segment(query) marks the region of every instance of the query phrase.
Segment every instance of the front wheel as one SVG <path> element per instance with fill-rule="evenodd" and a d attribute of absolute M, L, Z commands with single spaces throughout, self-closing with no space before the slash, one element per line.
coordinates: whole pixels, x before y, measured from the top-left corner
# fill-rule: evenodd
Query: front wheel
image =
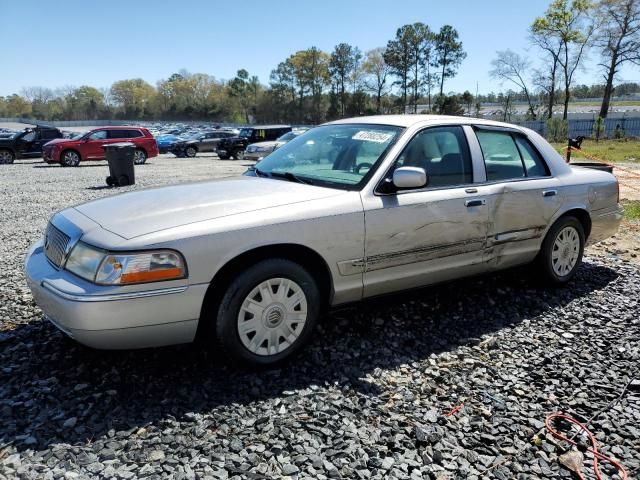
<path fill-rule="evenodd" d="M 136 149 L 134 153 L 134 164 L 139 165 L 141 165 L 145 163 L 147 159 L 147 155 L 144 151 L 140 149 Z"/>
<path fill-rule="evenodd" d="M 189 158 L 193 158 L 196 157 L 197 151 L 196 147 L 190 146 L 186 148 L 184 152 L 185 156 Z"/>
<path fill-rule="evenodd" d="M 581 263 L 584 249 L 585 239 L 584 229 L 580 221 L 571 215 L 561 218 L 552 226 L 544 240 L 538 259 L 539 269 L 545 279 L 556 285 L 563 285 L 572 279 Z"/>
<path fill-rule="evenodd" d="M 76 151 L 68 150 L 62 153 L 62 165 L 69 167 L 75 167 L 79 166 L 80 160 L 80 155 Z"/>
<path fill-rule="evenodd" d="M 5 149 L 0 149 L 0 164 L 10 164 L 14 163 L 15 156 L 11 150 Z"/>
<path fill-rule="evenodd" d="M 320 312 L 320 292 L 314 279 L 305 269 L 296 263 L 285 259 L 271 259 L 259 262 L 238 275 L 226 290 L 218 309 L 215 326 L 215 333 L 217 341 L 224 351 L 234 359 L 246 364 L 267 366 L 275 364 L 293 355 L 308 341 L 313 331 Z"/>
<path fill-rule="evenodd" d="M 244 158 L 244 150 L 240 149 L 234 151 L 233 156 L 236 160 L 243 160 Z"/>

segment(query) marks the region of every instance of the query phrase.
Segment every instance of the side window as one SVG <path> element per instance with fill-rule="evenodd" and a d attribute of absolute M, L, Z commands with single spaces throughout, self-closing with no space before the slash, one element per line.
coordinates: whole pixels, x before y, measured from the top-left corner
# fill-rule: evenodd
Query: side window
<path fill-rule="evenodd" d="M 107 138 L 107 131 L 105 130 L 100 130 L 90 134 L 89 139 L 90 140 L 103 140 Z"/>
<path fill-rule="evenodd" d="M 129 130 L 127 131 L 129 139 L 130 138 L 137 138 L 142 137 L 144 136 L 141 131 L 137 130 Z"/>
<path fill-rule="evenodd" d="M 41 133 L 41 137 L 44 139 L 54 139 L 58 138 L 58 132 L 55 130 L 42 130 Z"/>
<path fill-rule="evenodd" d="M 539 154 L 527 139 L 516 135 L 515 140 L 524 164 L 527 176 L 530 177 L 549 176 L 550 173 L 544 161 Z"/>
<path fill-rule="evenodd" d="M 22 140 L 25 142 L 31 142 L 35 140 L 36 138 L 36 132 L 34 131 L 30 131 L 32 132 L 29 132 L 22 137 Z"/>
<path fill-rule="evenodd" d="M 537 152 L 525 138 L 506 132 L 479 130 L 476 132 L 483 153 L 487 178 L 487 181 L 494 181 L 518 179 L 531 176 L 544 176 L 549 175 L 547 168 Z"/>
<path fill-rule="evenodd" d="M 112 130 L 108 130 L 108 138 L 111 139 L 125 139 L 129 137 L 128 132 L 128 130 L 123 130 L 116 129 Z"/>
<path fill-rule="evenodd" d="M 440 127 L 428 128 L 416 134 L 406 147 L 396 162 L 395 168 L 403 166 L 423 167 L 428 177 L 428 187 L 454 186 L 472 183 L 473 179 L 471 158 L 463 129 L 457 125 L 450 127 Z"/>

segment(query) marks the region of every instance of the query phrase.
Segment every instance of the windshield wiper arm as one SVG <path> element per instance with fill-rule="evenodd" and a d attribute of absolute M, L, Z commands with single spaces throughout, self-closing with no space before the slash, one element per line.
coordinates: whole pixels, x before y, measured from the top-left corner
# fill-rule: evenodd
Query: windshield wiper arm
<path fill-rule="evenodd" d="M 299 183 L 310 185 L 314 184 L 309 180 L 300 178 L 291 172 L 272 172 L 274 171 L 270 172 L 271 177 L 275 177 L 282 178 Z"/>
<path fill-rule="evenodd" d="M 269 177 L 271 176 L 267 173 L 255 167 L 253 167 L 253 171 L 255 171 L 257 176 L 262 177 Z"/>

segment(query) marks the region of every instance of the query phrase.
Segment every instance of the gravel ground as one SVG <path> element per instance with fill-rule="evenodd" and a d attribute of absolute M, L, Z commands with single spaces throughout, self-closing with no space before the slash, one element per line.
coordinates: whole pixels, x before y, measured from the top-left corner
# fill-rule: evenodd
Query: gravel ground
<path fill-rule="evenodd" d="M 283 368 L 267 371 L 242 371 L 227 365 L 212 352 L 193 346 L 122 352 L 101 352 L 78 346 L 43 320 L 26 286 L 22 271 L 23 255 L 29 244 L 39 237 L 51 213 L 67 205 L 114 193 L 103 185 L 107 170 L 105 163 L 73 169 L 50 167 L 32 160 L 2 167 L 0 189 L 0 258 L 4 267 L 0 282 L 0 478 L 186 478 L 410 478 L 449 479 L 573 478 L 557 461 L 562 447 L 545 432 L 543 421 L 548 413 L 560 410 L 585 419 L 607 405 L 637 372 L 640 359 L 640 274 L 637 267 L 613 255 L 592 251 L 569 289 L 545 289 L 528 280 L 524 268 L 363 303 L 331 313 L 323 321 L 310 347 Z M 640 390 L 633 384 L 617 406 L 606 409 L 591 425 L 603 452 L 622 460 L 634 479 L 640 471 Z M 170 155 L 150 160 L 148 165 L 136 169 L 138 184 L 132 188 L 227 175 L 244 171 L 243 163 L 206 157 L 179 161 Z"/>

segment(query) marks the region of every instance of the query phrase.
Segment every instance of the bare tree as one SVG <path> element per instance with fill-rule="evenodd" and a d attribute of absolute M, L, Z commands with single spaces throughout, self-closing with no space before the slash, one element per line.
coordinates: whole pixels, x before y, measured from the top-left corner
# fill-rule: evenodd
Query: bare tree
<path fill-rule="evenodd" d="M 525 78 L 531 65 L 529 60 L 508 49 L 503 51 L 497 51 L 497 57 L 491 63 L 493 67 L 489 74 L 493 78 L 512 83 L 519 87 L 524 94 L 528 104 L 528 114 L 534 121 L 536 118 L 536 109 Z"/>
<path fill-rule="evenodd" d="M 534 44 L 544 51 L 549 58 L 544 70 L 538 70 L 534 78 L 534 83 L 545 91 L 547 95 L 547 118 L 551 118 L 553 114 L 553 109 L 556 100 L 559 77 L 559 56 L 562 45 L 558 38 L 554 37 L 550 37 L 544 34 L 532 31 L 531 39 Z"/>
<path fill-rule="evenodd" d="M 640 0 L 601 0 L 596 6 L 598 15 L 602 23 L 599 31 L 595 38 L 595 46 L 600 50 L 602 61 L 599 65 L 604 68 L 605 88 L 599 116 L 603 118 L 607 118 L 611 98 L 614 90 L 613 82 L 621 66 L 626 63 L 632 63 L 640 66 Z"/>
<path fill-rule="evenodd" d="M 567 120 L 568 106 L 571 94 L 571 87 L 575 73 L 584 59 L 584 55 L 591 40 L 596 27 L 590 16 L 592 5 L 588 0 L 561 0 L 553 0 L 544 16 L 536 18 L 532 26 L 532 31 L 535 35 L 548 37 L 559 44 L 559 53 L 557 57 L 557 61 L 563 75 L 564 91 L 564 100 L 563 119 Z"/>
<path fill-rule="evenodd" d="M 363 65 L 363 69 L 366 75 L 364 82 L 364 87 L 375 95 L 376 103 L 376 113 L 381 114 L 381 102 L 382 98 L 388 91 L 387 80 L 392 68 L 384 61 L 384 48 L 377 48 L 367 52 Z"/>

